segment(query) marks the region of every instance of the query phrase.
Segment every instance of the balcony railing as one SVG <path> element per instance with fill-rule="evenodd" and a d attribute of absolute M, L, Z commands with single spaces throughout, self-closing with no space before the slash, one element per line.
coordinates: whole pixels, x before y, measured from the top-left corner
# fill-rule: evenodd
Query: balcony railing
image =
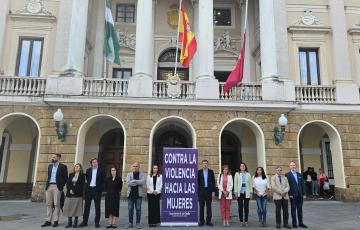
<path fill-rule="evenodd" d="M 224 92 L 224 87 L 225 83 L 221 82 L 219 86 L 220 88 L 220 100 L 225 100 L 246 101 L 261 101 L 262 99 L 261 84 L 255 83 L 244 83 L 239 86 L 232 87 L 229 92 L 225 93 Z"/>
<path fill-rule="evenodd" d="M 328 104 L 335 103 L 336 101 L 335 90 L 335 86 L 296 86 L 296 101 L 303 103 L 323 103 Z"/>
<path fill-rule="evenodd" d="M 153 83 L 153 97 L 158 98 L 168 98 L 170 97 L 182 99 L 194 99 L 195 97 L 195 82 L 185 81 L 180 81 L 179 86 L 180 89 L 177 96 L 170 96 L 169 92 L 168 83 L 167 81 L 163 80 L 155 80 Z"/>
<path fill-rule="evenodd" d="M 128 92 L 128 80 L 114 79 L 84 79 L 84 82 L 83 95 L 88 96 L 98 96 L 117 97 L 126 97 Z"/>
<path fill-rule="evenodd" d="M 45 93 L 46 82 L 46 78 L 28 77 L 0 77 L 0 95 L 11 96 L 43 96 Z"/>

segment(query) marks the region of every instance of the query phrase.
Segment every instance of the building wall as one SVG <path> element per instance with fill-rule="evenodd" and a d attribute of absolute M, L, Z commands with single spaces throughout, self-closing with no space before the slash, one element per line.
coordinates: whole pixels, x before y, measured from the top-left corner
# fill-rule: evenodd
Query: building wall
<path fill-rule="evenodd" d="M 219 163 L 219 137 L 222 126 L 228 121 L 234 118 L 246 118 L 254 121 L 259 124 L 265 136 L 266 158 L 266 167 L 269 175 L 273 173 L 273 168 L 277 165 L 282 165 L 286 172 L 289 161 L 298 159 L 298 153 L 297 136 L 300 128 L 307 122 L 314 120 L 324 120 L 334 125 L 339 132 L 342 139 L 343 158 L 346 178 L 346 189 L 338 189 L 339 199 L 359 199 L 360 171 L 359 139 L 360 129 L 360 115 L 316 114 L 306 114 L 291 112 L 287 114 L 289 121 L 286 131 L 284 143 L 278 146 L 273 142 L 273 130 L 279 116 L 279 112 L 253 112 L 231 111 L 204 111 L 193 108 L 192 110 L 147 108 L 140 109 L 126 108 L 90 108 L 79 106 L 73 106 L 63 107 L 64 118 L 70 125 L 68 136 L 65 142 L 61 143 L 57 138 L 52 117 L 54 111 L 53 107 L 38 107 L 16 106 L 12 107 L 2 106 L 0 110 L 2 116 L 12 112 L 18 112 L 31 113 L 38 123 L 42 134 L 41 138 L 40 153 L 37 164 L 37 175 L 33 193 L 33 199 L 42 199 L 44 194 L 44 182 L 47 176 L 47 166 L 49 162 L 49 155 L 53 152 L 59 152 L 63 155 L 62 159 L 71 169 L 74 162 L 78 129 L 85 120 L 94 115 L 101 114 L 109 114 L 119 119 L 125 127 L 127 136 L 126 152 L 124 157 L 125 161 L 124 176 L 130 171 L 132 162 L 140 160 L 142 170 L 147 172 L 148 162 L 150 130 L 157 121 L 168 116 L 178 116 L 187 119 L 195 129 L 197 136 L 197 147 L 199 151 L 199 159 L 209 159 L 210 167 L 217 171 Z"/>

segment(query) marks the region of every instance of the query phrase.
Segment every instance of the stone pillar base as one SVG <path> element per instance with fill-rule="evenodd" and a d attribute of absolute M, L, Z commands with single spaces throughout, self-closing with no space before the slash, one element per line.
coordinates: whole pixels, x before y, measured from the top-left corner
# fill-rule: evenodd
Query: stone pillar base
<path fill-rule="evenodd" d="M 295 101 L 295 84 L 294 82 L 290 80 L 284 79 L 279 80 L 276 76 L 272 78 L 262 80 L 262 99 L 265 101 Z"/>
<path fill-rule="evenodd" d="M 213 78 L 210 78 L 206 79 L 197 79 L 195 89 L 196 99 L 211 99 L 218 100 L 219 98 L 219 83 L 217 79 Z"/>
<path fill-rule="evenodd" d="M 49 75 L 46 80 L 46 83 L 45 94 L 50 95 L 70 95 L 74 96 L 78 95 L 82 95 L 83 89 L 83 75 L 78 72 L 68 71 L 57 75 Z"/>
<path fill-rule="evenodd" d="M 359 91 L 359 87 L 355 84 L 351 82 L 336 82 L 336 103 L 345 104 L 360 104 L 360 98 Z"/>
<path fill-rule="evenodd" d="M 153 81 L 151 77 L 144 75 L 139 75 L 137 76 L 132 76 L 134 77 L 130 78 L 128 88 L 128 96 L 131 97 L 152 97 Z"/>

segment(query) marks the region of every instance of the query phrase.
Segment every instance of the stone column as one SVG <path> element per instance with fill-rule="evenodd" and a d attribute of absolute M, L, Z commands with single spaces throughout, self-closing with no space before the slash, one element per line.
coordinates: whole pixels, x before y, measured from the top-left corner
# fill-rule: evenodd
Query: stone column
<path fill-rule="evenodd" d="M 154 28 L 153 5 L 153 1 L 147 0 L 138 0 L 137 8 L 136 27 L 136 42 L 135 61 L 135 65 L 134 74 L 130 80 L 129 83 L 128 95 L 131 97 L 152 97 L 152 89 L 153 79 L 152 79 L 154 64 Z"/>
<path fill-rule="evenodd" d="M 88 13 L 88 0 L 84 0 L 80 1 L 76 0 L 63 0 L 59 2 L 59 11 L 58 15 L 56 37 L 53 70 L 47 81 L 46 90 L 46 94 L 80 95 L 82 93 L 84 65 L 85 49 L 87 25 Z"/>
<path fill-rule="evenodd" d="M 245 83 L 252 82 L 255 78 L 255 76 L 252 76 L 254 73 L 253 69 L 255 68 L 252 56 L 252 49 L 254 41 L 254 30 L 255 26 L 254 19 L 254 1 L 250 0 L 249 2 L 248 0 L 248 10 L 247 31 L 246 38 L 245 53 L 244 72 L 243 81 L 241 81 Z M 245 26 L 245 21 L 246 1 L 241 2 L 243 3 L 239 3 L 240 7 L 241 17 L 241 31 L 242 31 L 241 35 L 238 36 L 242 36 L 244 32 Z M 242 40 L 240 44 L 242 45 Z"/>
<path fill-rule="evenodd" d="M 358 87 L 352 78 L 351 74 L 350 59 L 348 43 L 348 37 L 347 30 L 346 19 L 343 0 L 337 0 L 335 1 L 329 1 L 330 7 L 330 13 L 332 24 L 332 31 L 333 53 L 335 69 L 336 98 L 337 103 L 355 104 L 359 104 L 360 103 Z"/>
<path fill-rule="evenodd" d="M 9 8 L 9 4 L 10 0 L 4 0 L 6 1 L 2 1 L 0 9 L 0 76 L 4 70 L 3 62 L 4 48 L 5 39 L 6 33 L 5 34 L 6 30 L 7 15 Z"/>
<path fill-rule="evenodd" d="M 198 69 L 194 71 L 198 72 L 197 73 L 196 86 L 196 99 L 219 99 L 219 85 L 218 80 L 215 79 L 214 74 L 214 36 L 213 13 L 213 0 L 199 0 L 198 13 L 199 23 L 198 21 L 197 49 L 198 55 L 200 59 L 198 65 L 193 67 Z"/>
<path fill-rule="evenodd" d="M 290 101 L 295 101 L 295 88 L 294 81 L 290 79 L 289 72 L 289 63 L 287 26 L 286 11 L 286 0 L 259 0 L 260 20 L 260 32 L 261 54 L 262 84 L 263 100 Z"/>

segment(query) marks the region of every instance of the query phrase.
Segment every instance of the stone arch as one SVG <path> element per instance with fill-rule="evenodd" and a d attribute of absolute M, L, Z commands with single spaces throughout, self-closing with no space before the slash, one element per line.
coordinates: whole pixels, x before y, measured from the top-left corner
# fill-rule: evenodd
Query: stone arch
<path fill-rule="evenodd" d="M 32 183 L 32 186 L 35 187 L 36 183 L 37 174 L 38 162 L 40 151 L 41 134 L 41 130 L 39 125 L 36 119 L 30 115 L 20 112 L 16 112 L 8 114 L 7 114 L 0 118 L 0 130 L 1 138 L 6 128 L 14 121 L 19 118 L 26 118 L 30 120 L 35 127 L 36 128 L 37 136 L 37 141 L 35 140 L 31 140 L 32 146 L 31 148 L 34 148 L 34 155 L 35 153 L 34 160 L 32 168 L 33 167 L 32 172 L 33 170 L 33 175 L 31 179 Z M 28 172 L 30 173 L 30 171 L 28 168 Z M 0 143 L 2 142 L 0 139 Z M 35 144 L 35 146 L 32 145 Z M 29 174 L 28 177 L 29 179 Z"/>
<path fill-rule="evenodd" d="M 113 121 L 118 124 L 121 129 L 122 129 L 124 136 L 123 156 L 122 175 L 124 175 L 125 166 L 126 158 L 126 140 L 127 135 L 125 127 L 121 121 L 117 118 L 111 115 L 105 114 L 98 114 L 87 119 L 82 123 L 78 131 L 77 138 L 76 150 L 75 161 L 77 163 L 83 163 L 84 156 L 85 150 L 85 142 L 86 136 L 91 127 L 98 122 L 105 119 L 109 119 Z M 106 133 L 106 131 L 103 132 L 102 135 Z"/>
<path fill-rule="evenodd" d="M 229 125 L 233 124 L 238 123 L 242 124 L 246 126 L 252 131 L 255 136 L 256 144 L 256 148 L 257 166 L 262 166 L 266 171 L 266 166 L 265 145 L 265 139 L 264 134 L 261 128 L 255 121 L 245 118 L 235 118 L 231 120 L 230 120 L 224 124 L 220 131 L 219 136 L 219 171 L 221 171 L 221 164 L 222 166 L 221 157 L 221 136 L 225 129 L 229 127 Z M 239 134 L 235 133 L 233 134 L 237 135 Z"/>
<path fill-rule="evenodd" d="M 151 130 L 150 134 L 149 143 L 149 148 L 148 167 L 148 168 L 149 173 L 151 168 L 152 162 L 153 148 L 156 148 L 153 146 L 154 138 L 154 137 L 156 133 L 162 125 L 174 123 L 182 124 L 184 128 L 186 128 L 189 133 L 191 134 L 192 148 L 196 148 L 196 132 L 194 128 L 190 122 L 184 118 L 183 118 L 179 116 L 169 116 L 164 118 L 163 118 L 156 122 Z"/>
<path fill-rule="evenodd" d="M 332 160 L 333 164 L 334 176 L 335 187 L 345 189 L 346 187 L 345 175 L 343 158 L 342 147 L 342 143 L 340 135 L 336 128 L 328 122 L 323 120 L 314 120 L 306 123 L 299 129 L 297 137 L 298 151 L 298 165 L 301 166 L 301 159 L 300 142 L 301 134 L 304 128 L 309 125 L 315 125 L 323 129 L 328 136 L 330 140 L 330 147 L 332 154 Z"/>

